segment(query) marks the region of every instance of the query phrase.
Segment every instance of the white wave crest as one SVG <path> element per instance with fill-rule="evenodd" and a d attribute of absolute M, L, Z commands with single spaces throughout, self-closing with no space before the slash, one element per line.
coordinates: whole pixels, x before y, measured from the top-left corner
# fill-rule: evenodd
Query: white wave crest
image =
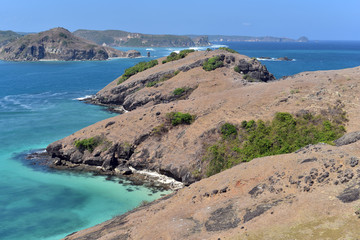
<path fill-rule="evenodd" d="M 217 49 L 221 47 L 226 47 L 227 49 L 228 45 L 224 45 L 214 44 L 216 45 L 212 45 L 207 48 L 212 48 Z"/>
<path fill-rule="evenodd" d="M 55 103 L 52 103 L 53 100 L 61 98 L 60 96 L 67 94 L 67 92 L 59 93 L 43 92 L 45 93 L 31 94 L 24 94 L 12 95 L 8 95 L 0 99 L 0 107 L 1 111 L 11 112 L 18 111 L 31 111 L 46 110 L 55 107 Z"/>
<path fill-rule="evenodd" d="M 146 51 L 155 51 L 155 49 L 151 48 L 146 48 Z"/>
<path fill-rule="evenodd" d="M 83 101 L 89 99 L 93 98 L 95 96 L 93 95 L 85 95 L 84 97 L 80 97 L 72 99 L 73 100 Z"/>

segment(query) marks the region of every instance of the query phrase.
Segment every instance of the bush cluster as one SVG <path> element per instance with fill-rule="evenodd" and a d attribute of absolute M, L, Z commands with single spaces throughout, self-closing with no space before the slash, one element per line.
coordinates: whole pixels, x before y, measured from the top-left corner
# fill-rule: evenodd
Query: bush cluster
<path fill-rule="evenodd" d="M 239 127 L 226 123 L 220 129 L 223 137 L 215 144 L 207 148 L 207 152 L 203 160 L 208 162 L 208 166 L 206 175 L 210 176 L 235 165 L 241 162 L 249 161 L 255 158 L 260 157 L 288 153 L 295 151 L 309 144 L 315 144 L 321 142 L 332 144 L 332 141 L 337 139 L 345 133 L 345 127 L 338 120 L 334 121 L 322 115 L 316 115 L 306 112 L 294 116 L 288 113 L 281 113 L 277 113 L 272 121 L 265 122 L 261 120 L 243 121 Z M 336 115 L 333 119 L 339 119 Z M 344 114 L 343 110 L 340 114 Z"/>
<path fill-rule="evenodd" d="M 206 61 L 203 64 L 203 69 L 206 71 L 211 71 L 217 69 L 215 68 L 223 67 L 224 65 L 223 61 L 219 56 L 215 56 L 215 57 L 210 58 Z"/>
<path fill-rule="evenodd" d="M 83 151 L 88 150 L 90 152 L 92 152 L 99 144 L 100 146 L 101 141 L 99 139 L 93 137 L 89 138 L 80 140 L 75 140 L 74 144 L 76 148 L 83 152 Z"/>
<path fill-rule="evenodd" d="M 172 126 L 176 126 L 182 124 L 190 124 L 194 121 L 195 117 L 192 115 L 188 113 L 175 112 L 171 112 L 166 115 L 167 118 L 170 122 Z"/>
<path fill-rule="evenodd" d="M 176 96 L 182 95 L 186 90 L 183 88 L 177 88 L 173 91 L 173 95 Z"/>
<path fill-rule="evenodd" d="M 162 63 L 164 64 L 168 62 L 174 61 L 184 58 L 190 53 L 196 51 L 192 49 L 186 49 L 179 52 L 180 53 L 173 52 L 168 56 L 167 56 L 166 60 L 163 60 Z"/>
<path fill-rule="evenodd" d="M 221 47 L 218 49 L 227 51 L 229 52 L 232 53 L 238 53 L 238 52 L 234 50 L 227 47 Z"/>
<path fill-rule="evenodd" d="M 118 82 L 118 84 L 119 84 L 125 81 L 132 76 L 140 72 L 144 71 L 157 65 L 158 63 L 158 61 L 156 60 L 152 60 L 148 62 L 141 62 L 132 67 L 129 68 L 125 70 L 124 74 L 121 76 Z"/>

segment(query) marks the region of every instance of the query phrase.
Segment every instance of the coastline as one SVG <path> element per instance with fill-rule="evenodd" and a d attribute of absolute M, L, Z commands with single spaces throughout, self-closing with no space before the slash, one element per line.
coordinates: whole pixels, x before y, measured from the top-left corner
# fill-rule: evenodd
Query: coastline
<path fill-rule="evenodd" d="M 184 184 L 172 178 L 154 171 L 146 170 L 138 170 L 132 167 L 127 168 L 115 169 L 110 171 L 106 170 L 99 166 L 91 166 L 83 164 L 74 164 L 66 166 L 60 166 L 56 165 L 49 156 L 45 149 L 37 149 L 32 152 L 25 154 L 23 158 L 24 163 L 30 167 L 34 168 L 39 167 L 43 169 L 45 168 L 55 170 L 63 171 L 67 171 L 75 173 L 91 173 L 95 175 L 101 175 L 110 177 L 115 177 L 119 178 L 119 182 L 121 185 L 123 179 L 131 182 L 134 186 L 138 185 L 142 185 L 146 186 L 150 188 L 158 188 L 161 190 L 167 190 L 176 191 L 184 187 Z"/>

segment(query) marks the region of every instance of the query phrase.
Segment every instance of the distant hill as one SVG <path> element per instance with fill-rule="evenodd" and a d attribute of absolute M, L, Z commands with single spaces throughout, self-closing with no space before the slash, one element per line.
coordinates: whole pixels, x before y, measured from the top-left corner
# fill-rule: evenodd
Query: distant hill
<path fill-rule="evenodd" d="M 0 31 L 0 47 L 7 44 L 8 43 L 17 39 L 21 37 L 22 37 L 22 35 L 14 32 L 12 31 Z"/>
<path fill-rule="evenodd" d="M 210 42 L 307 42 L 309 41 L 307 37 L 300 37 L 299 39 L 295 39 L 279 37 L 266 36 L 262 37 L 244 36 L 236 36 L 218 35 L 208 35 L 208 38 Z"/>
<path fill-rule="evenodd" d="M 62 60 L 66 61 L 81 60 L 105 60 L 111 57 L 135 57 L 140 56 L 140 52 L 132 50 L 127 52 L 120 51 L 109 47 L 100 46 L 91 42 L 75 36 L 70 32 L 63 28 L 56 28 L 35 34 L 30 34 L 17 39 L 0 48 L 0 59 L 10 61 L 28 61 L 51 60 Z"/>
<path fill-rule="evenodd" d="M 86 30 L 81 29 L 72 33 L 75 35 L 94 42 L 98 44 L 105 44 L 109 46 L 117 46 L 140 47 L 187 47 L 202 46 L 206 46 L 210 45 L 207 36 L 195 36 L 193 39 L 187 36 L 175 35 L 160 35 L 148 34 L 134 33 L 118 30 L 106 30 L 102 31 L 92 30 Z"/>

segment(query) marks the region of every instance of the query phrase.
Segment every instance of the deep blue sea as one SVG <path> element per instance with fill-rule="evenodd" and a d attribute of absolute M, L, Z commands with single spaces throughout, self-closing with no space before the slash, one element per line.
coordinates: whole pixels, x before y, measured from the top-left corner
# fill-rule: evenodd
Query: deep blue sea
<path fill-rule="evenodd" d="M 134 186 L 127 184 L 119 184 L 117 179 L 106 181 L 105 177 L 61 172 L 30 166 L 24 159 L 24 154 L 31 151 L 44 149 L 47 145 L 97 121 L 114 116 L 101 107 L 90 105 L 77 101 L 76 98 L 94 94 L 115 78 L 122 74 L 125 69 L 140 61 L 149 60 L 147 57 L 136 59 L 117 59 L 106 61 L 80 62 L 46 62 L 28 63 L 0 62 L 0 239 L 59 239 L 73 232 L 96 224 L 136 207 L 143 200 L 151 201 L 166 193 L 140 186 Z M 274 58 L 286 56 L 295 60 L 290 62 L 272 61 L 262 61 L 277 78 L 305 71 L 337 69 L 360 66 L 360 42 L 310 42 L 308 43 L 220 43 L 216 45 L 226 45 L 245 55 L 252 57 L 269 57 Z M 177 48 L 140 48 L 141 54 L 151 53 L 151 59 L 164 56 L 181 49 Z"/>

